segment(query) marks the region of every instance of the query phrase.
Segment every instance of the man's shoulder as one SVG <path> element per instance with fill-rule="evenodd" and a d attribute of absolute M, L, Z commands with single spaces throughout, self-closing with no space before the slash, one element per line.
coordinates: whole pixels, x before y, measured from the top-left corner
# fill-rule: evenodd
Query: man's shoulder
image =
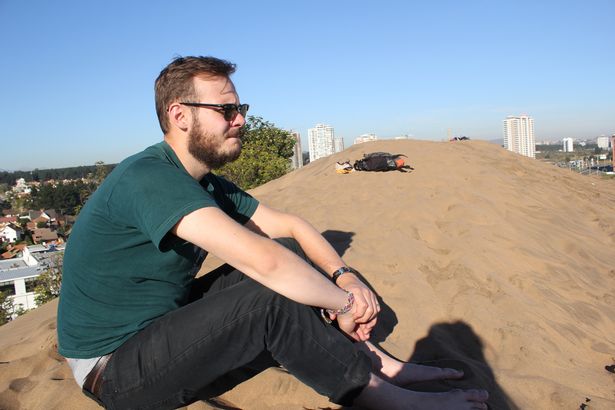
<path fill-rule="evenodd" d="M 181 172 L 173 163 L 166 158 L 164 151 L 159 148 L 160 143 L 149 147 L 121 161 L 105 179 L 85 205 L 83 211 L 101 208 L 106 209 L 111 201 L 118 201 L 123 202 L 127 199 L 142 191 L 150 191 L 152 185 L 160 185 L 174 178 L 167 175 Z M 177 184 L 176 180 L 166 184 Z"/>
<path fill-rule="evenodd" d="M 145 183 L 153 181 L 157 179 L 164 178 L 164 175 L 170 173 L 182 173 L 183 171 L 167 153 L 162 145 L 164 143 L 160 143 L 151 146 L 123 160 L 108 177 L 110 183 L 114 184 L 123 179 L 128 178 L 131 180 L 141 180 Z"/>
<path fill-rule="evenodd" d="M 165 152 L 162 145 L 164 143 L 159 143 L 154 145 L 150 146 L 143 150 L 124 159 L 116 168 L 121 172 L 129 169 L 133 170 L 137 170 L 163 164 L 174 164 Z"/>

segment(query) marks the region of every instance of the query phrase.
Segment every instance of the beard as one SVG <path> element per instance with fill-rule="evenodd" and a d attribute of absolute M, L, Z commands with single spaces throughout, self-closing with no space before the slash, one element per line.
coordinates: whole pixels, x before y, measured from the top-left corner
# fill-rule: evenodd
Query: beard
<path fill-rule="evenodd" d="M 242 130 L 238 133 L 237 137 L 239 140 L 238 146 L 234 146 L 227 149 L 222 148 L 227 138 L 224 136 L 217 136 L 204 130 L 197 118 L 194 118 L 191 131 L 188 136 L 188 150 L 198 161 L 212 169 L 219 169 L 224 165 L 235 160 L 240 156 L 241 152 L 242 142 L 241 144 Z"/>

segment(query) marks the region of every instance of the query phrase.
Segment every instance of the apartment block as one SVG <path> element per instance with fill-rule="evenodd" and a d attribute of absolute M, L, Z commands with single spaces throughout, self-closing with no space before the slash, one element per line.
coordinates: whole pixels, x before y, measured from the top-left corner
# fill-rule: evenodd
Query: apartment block
<path fill-rule="evenodd" d="M 334 129 L 332 126 L 323 124 L 318 124 L 313 128 L 308 129 L 308 134 L 309 154 L 310 162 L 317 160 L 317 159 L 331 155 L 335 152 L 335 138 Z"/>
<path fill-rule="evenodd" d="M 509 116 L 503 121 L 504 125 L 504 147 L 510 151 L 515 152 L 528 157 L 535 158 L 535 148 L 534 127 L 534 123 L 532 118 L 526 115 L 519 116 Z"/>

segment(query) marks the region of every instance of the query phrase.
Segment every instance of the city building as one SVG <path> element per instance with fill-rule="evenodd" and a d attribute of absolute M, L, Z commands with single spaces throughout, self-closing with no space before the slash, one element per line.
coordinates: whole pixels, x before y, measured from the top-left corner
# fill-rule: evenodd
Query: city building
<path fill-rule="evenodd" d="M 603 135 L 597 138 L 596 141 L 598 148 L 608 150 L 609 146 L 609 142 L 610 138 Z"/>
<path fill-rule="evenodd" d="M 563 148 L 563 152 L 573 152 L 573 139 L 571 138 L 563 138 L 562 140 Z"/>
<path fill-rule="evenodd" d="M 291 163 L 292 169 L 297 169 L 303 167 L 303 162 L 301 142 L 300 136 L 299 132 L 294 131 L 290 129 L 290 133 L 293 137 L 295 141 L 295 145 L 293 147 L 293 155 L 291 158 Z"/>
<path fill-rule="evenodd" d="M 369 133 L 367 134 L 363 134 L 355 139 L 354 142 L 354 144 L 358 144 L 367 142 L 372 141 L 377 141 L 378 139 L 378 137 L 373 133 Z"/>
<path fill-rule="evenodd" d="M 17 193 L 22 193 L 29 194 L 31 193 L 31 189 L 26 182 L 24 178 L 20 178 L 16 180 L 16 184 L 11 190 Z"/>
<path fill-rule="evenodd" d="M 504 147 L 510 151 L 515 152 L 528 157 L 535 158 L 535 150 L 534 127 L 533 119 L 525 114 L 520 116 L 509 116 L 503 121 L 504 127 Z"/>
<path fill-rule="evenodd" d="M 331 155 L 335 152 L 334 147 L 335 136 L 333 127 L 329 125 L 318 124 L 313 128 L 308 129 L 309 158 L 311 162 L 323 157 Z"/>
<path fill-rule="evenodd" d="M 337 152 L 342 152 L 344 149 L 344 142 L 343 138 L 339 137 L 336 137 L 334 140 L 334 150 L 337 154 Z"/>
<path fill-rule="evenodd" d="M 27 310 L 35 308 L 36 306 L 34 289 L 36 285 L 36 279 L 40 275 L 46 264 L 47 259 L 58 252 L 63 251 L 64 247 L 52 245 L 48 246 L 38 245 L 28 246 L 23 248 L 21 257 L 4 260 L 0 260 L 0 292 L 5 292 L 9 297 L 17 310 Z"/>

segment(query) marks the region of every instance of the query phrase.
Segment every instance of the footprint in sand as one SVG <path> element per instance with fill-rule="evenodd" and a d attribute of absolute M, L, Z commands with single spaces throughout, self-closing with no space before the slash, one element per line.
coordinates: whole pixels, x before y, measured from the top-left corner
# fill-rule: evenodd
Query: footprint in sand
<path fill-rule="evenodd" d="M 10 382 L 9 387 L 10 390 L 15 392 L 18 393 L 23 393 L 32 390 L 33 387 L 34 389 L 35 383 L 30 380 L 30 379 L 26 377 L 27 378 L 20 378 L 14 379 Z"/>

